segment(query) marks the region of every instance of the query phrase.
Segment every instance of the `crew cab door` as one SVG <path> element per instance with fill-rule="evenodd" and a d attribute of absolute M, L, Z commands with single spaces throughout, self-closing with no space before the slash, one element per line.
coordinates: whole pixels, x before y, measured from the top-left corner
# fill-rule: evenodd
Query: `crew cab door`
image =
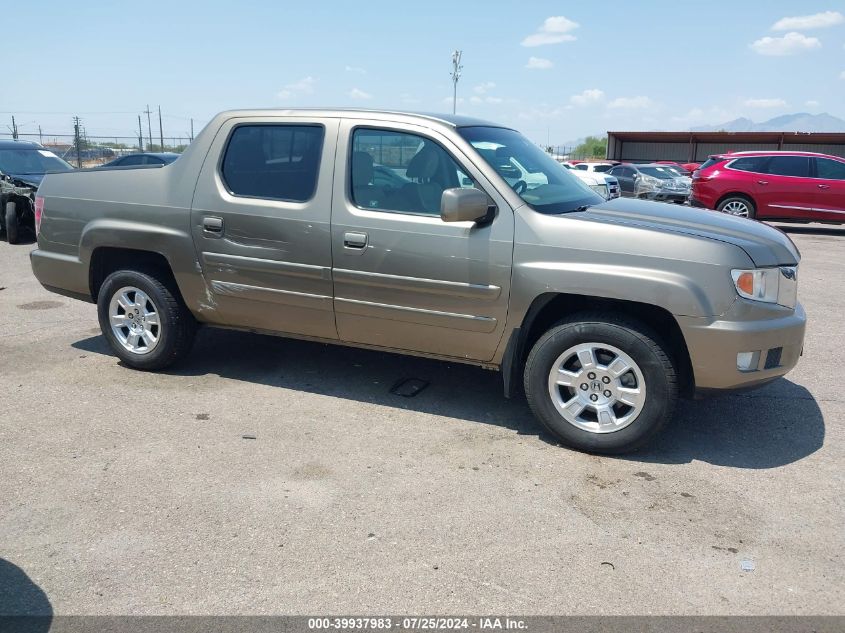
<path fill-rule="evenodd" d="M 191 212 L 192 233 L 208 294 L 203 316 L 213 323 L 337 339 L 332 303 L 330 215 L 335 148 L 339 119 L 274 116 L 232 118 L 223 125 L 212 144 L 198 179 Z"/>
<path fill-rule="evenodd" d="M 769 157 L 765 167 L 766 174 L 755 174 L 756 178 L 755 184 L 757 207 L 757 218 L 774 217 L 802 219 L 812 219 L 817 187 L 816 181 L 810 177 L 810 157 L 804 156 L 779 155 Z"/>
<path fill-rule="evenodd" d="M 445 135 L 418 125 L 362 120 L 343 120 L 339 134 L 332 213 L 332 236 L 335 316 L 341 341 L 482 361 L 492 359 L 505 328 L 510 287 L 514 223 L 512 211 L 473 163 Z M 474 184 L 487 193 L 496 207 L 496 215 L 489 223 L 445 222 L 440 219 L 440 197 L 445 188 L 470 186 Z M 373 177 L 387 169 L 393 173 L 394 183 L 390 187 L 377 184 L 385 179 Z"/>
<path fill-rule="evenodd" d="M 845 222 L 845 161 L 818 157 L 815 160 L 816 188 L 817 192 L 814 205 L 817 219 L 825 221 L 840 222 Z"/>

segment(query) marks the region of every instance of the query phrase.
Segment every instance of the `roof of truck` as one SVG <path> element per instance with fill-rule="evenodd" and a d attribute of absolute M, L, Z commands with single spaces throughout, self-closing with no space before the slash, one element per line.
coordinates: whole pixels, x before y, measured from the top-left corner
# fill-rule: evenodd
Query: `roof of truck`
<path fill-rule="evenodd" d="M 270 113 L 294 116 L 306 114 L 311 116 L 334 117 L 341 117 L 360 116 L 370 118 L 387 118 L 399 115 L 405 117 L 426 119 L 454 127 L 486 126 L 493 127 L 508 127 L 489 121 L 461 115 L 437 113 L 355 108 L 274 108 L 266 109 L 233 110 L 219 113 L 228 117 L 237 116 L 252 116 Z"/>
<path fill-rule="evenodd" d="M 44 149 L 41 145 L 34 141 L 22 140 L 10 140 L 0 140 L 0 149 Z"/>

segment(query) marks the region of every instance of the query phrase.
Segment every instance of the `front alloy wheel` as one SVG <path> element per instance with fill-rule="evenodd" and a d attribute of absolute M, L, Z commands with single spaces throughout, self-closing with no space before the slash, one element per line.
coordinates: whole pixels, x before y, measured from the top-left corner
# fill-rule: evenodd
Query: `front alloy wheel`
<path fill-rule="evenodd" d="M 611 433 L 624 428 L 633 422 L 642 410 L 646 395 L 646 386 L 641 369 L 629 355 L 612 345 L 592 342 L 571 346 L 559 356 L 553 364 L 549 376 L 549 391 L 553 404 L 565 421 L 582 430 L 592 433 Z"/>
<path fill-rule="evenodd" d="M 550 329 L 536 341 L 525 362 L 524 387 L 529 406 L 540 422 L 563 443 L 577 449 L 598 453 L 621 453 L 637 449 L 658 433 L 671 416 L 678 393 L 678 380 L 671 349 L 649 326 L 634 318 L 609 311 L 575 313 Z"/>

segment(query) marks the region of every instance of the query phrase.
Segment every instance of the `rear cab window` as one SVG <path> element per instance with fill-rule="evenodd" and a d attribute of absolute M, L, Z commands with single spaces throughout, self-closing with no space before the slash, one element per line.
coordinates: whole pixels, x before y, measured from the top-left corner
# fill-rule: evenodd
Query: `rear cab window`
<path fill-rule="evenodd" d="M 325 132 L 322 125 L 312 124 L 244 124 L 236 127 L 230 136 L 221 166 L 221 177 L 232 195 L 297 202 L 304 202 L 312 198 L 315 192 Z"/>

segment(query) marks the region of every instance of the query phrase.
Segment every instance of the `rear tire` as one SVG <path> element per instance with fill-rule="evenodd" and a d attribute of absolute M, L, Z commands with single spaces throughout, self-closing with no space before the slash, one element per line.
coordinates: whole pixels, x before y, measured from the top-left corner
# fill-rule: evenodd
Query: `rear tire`
<path fill-rule="evenodd" d="M 577 314 L 559 323 L 539 338 L 528 356 L 524 374 L 524 387 L 529 406 L 540 422 L 567 446 L 591 453 L 615 454 L 633 451 L 644 445 L 659 432 L 672 415 L 678 394 L 677 373 L 667 350 L 651 330 L 638 321 L 606 312 Z"/>
<path fill-rule="evenodd" d="M 16 202 L 10 201 L 6 203 L 5 212 L 5 225 L 8 244 L 18 244 L 20 239 L 19 232 L 19 224 L 17 212 L 17 206 Z"/>
<path fill-rule="evenodd" d="M 720 202 L 717 206 L 717 211 L 722 212 L 739 217 L 745 217 L 751 219 L 756 219 L 756 207 L 751 199 L 740 195 L 732 195 Z"/>
<path fill-rule="evenodd" d="M 103 283 L 98 294 L 98 317 L 102 332 L 117 356 L 127 365 L 135 369 L 150 371 L 160 370 L 180 361 L 188 354 L 192 346 L 197 326 L 196 322 L 172 282 L 165 283 L 152 274 L 129 270 L 122 270 L 110 274 Z"/>

